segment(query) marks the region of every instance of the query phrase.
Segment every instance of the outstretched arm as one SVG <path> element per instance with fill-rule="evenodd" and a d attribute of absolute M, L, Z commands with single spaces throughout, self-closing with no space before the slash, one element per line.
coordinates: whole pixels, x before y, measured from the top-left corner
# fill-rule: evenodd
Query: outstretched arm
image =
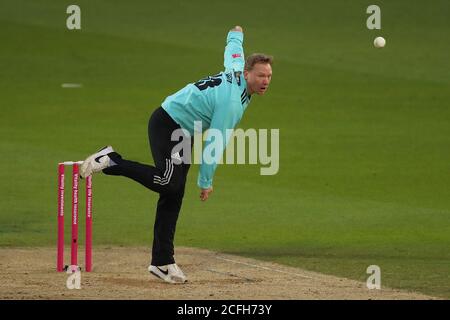
<path fill-rule="evenodd" d="M 244 36 L 242 27 L 236 26 L 230 30 L 227 36 L 226 45 L 224 55 L 224 66 L 226 71 L 243 72 L 245 63 L 243 45 L 243 40 Z"/>
<path fill-rule="evenodd" d="M 243 30 L 241 26 L 236 26 L 230 30 L 227 36 L 227 40 L 224 55 L 224 66 L 226 71 L 243 72 L 245 63 L 243 48 Z M 221 156 L 228 142 L 229 138 L 226 134 L 226 129 L 234 128 L 239 119 L 235 118 L 231 112 L 225 112 L 228 108 L 218 106 L 211 123 L 211 128 L 220 130 L 225 138 L 223 145 L 218 148 L 219 150 L 215 151 Z M 198 184 L 201 189 L 200 199 L 205 202 L 208 198 L 209 194 L 213 192 L 212 181 L 212 177 L 218 163 L 209 164 L 201 163 Z M 212 140 L 209 138 L 205 146 Z"/>

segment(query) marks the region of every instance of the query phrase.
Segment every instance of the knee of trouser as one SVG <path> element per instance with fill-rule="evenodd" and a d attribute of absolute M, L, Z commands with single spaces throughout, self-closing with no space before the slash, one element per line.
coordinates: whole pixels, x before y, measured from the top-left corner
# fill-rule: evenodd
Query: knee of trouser
<path fill-rule="evenodd" d="M 171 195 L 180 194 L 183 192 L 184 188 L 184 181 L 180 178 L 176 177 L 172 177 L 168 182 L 165 187 L 164 193 L 171 194 Z"/>

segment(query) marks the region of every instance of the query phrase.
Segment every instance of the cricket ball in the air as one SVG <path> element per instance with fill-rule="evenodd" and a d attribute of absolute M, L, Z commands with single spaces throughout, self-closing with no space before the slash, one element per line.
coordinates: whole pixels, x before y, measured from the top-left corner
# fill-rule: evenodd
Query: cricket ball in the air
<path fill-rule="evenodd" d="M 374 42 L 374 46 L 377 48 L 381 48 L 385 46 L 386 42 L 386 40 L 382 37 L 379 37 L 375 38 Z"/>

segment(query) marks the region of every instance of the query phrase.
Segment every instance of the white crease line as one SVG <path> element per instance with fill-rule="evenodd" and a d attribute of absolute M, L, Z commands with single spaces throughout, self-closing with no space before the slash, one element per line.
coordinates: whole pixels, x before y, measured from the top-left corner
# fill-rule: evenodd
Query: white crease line
<path fill-rule="evenodd" d="M 255 265 L 243 262 L 233 260 L 220 257 L 215 257 L 218 259 L 230 262 L 244 265 L 254 267 L 276 272 L 281 273 L 298 276 L 299 277 L 310 279 L 314 279 L 314 278 L 302 275 L 295 273 L 288 272 L 275 269 L 267 267 Z"/>
<path fill-rule="evenodd" d="M 80 88 L 84 85 L 77 83 L 64 83 L 60 86 L 63 88 Z"/>

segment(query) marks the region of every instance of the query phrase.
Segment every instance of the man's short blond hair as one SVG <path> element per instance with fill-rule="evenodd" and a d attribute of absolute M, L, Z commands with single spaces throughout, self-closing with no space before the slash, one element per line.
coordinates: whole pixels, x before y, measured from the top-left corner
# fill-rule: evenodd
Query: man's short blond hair
<path fill-rule="evenodd" d="M 256 53 L 252 54 L 246 58 L 245 66 L 244 70 L 251 71 L 255 65 L 256 64 L 258 63 L 269 64 L 272 66 L 273 62 L 273 56 L 268 55 L 260 53 Z"/>

